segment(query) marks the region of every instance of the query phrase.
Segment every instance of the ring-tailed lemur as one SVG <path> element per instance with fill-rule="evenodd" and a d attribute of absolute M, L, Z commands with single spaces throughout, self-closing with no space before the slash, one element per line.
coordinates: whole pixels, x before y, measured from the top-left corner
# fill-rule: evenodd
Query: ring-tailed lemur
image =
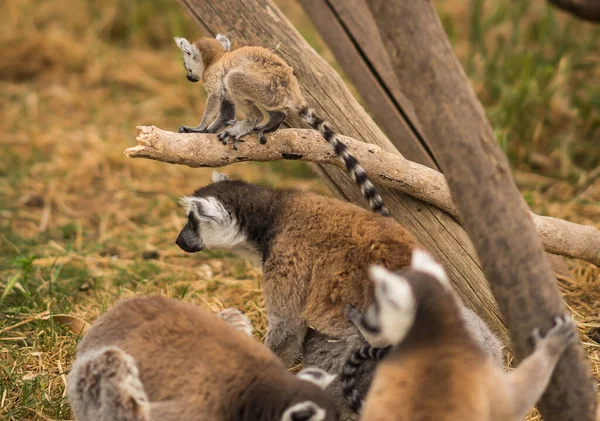
<path fill-rule="evenodd" d="M 272 352 L 248 335 L 248 321 L 231 311 L 222 312 L 219 317 L 192 304 L 157 296 L 130 299 L 120 303 L 101 316 L 92 326 L 78 346 L 77 357 L 68 379 L 68 398 L 77 421 L 154 421 L 171 420 L 186 421 L 209 420 L 232 421 L 338 421 L 338 410 L 325 389 L 334 377 L 317 368 L 306 368 L 293 376 Z"/>
<path fill-rule="evenodd" d="M 451 289 L 442 269 L 433 259 L 416 250 L 414 260 L 425 262 L 424 265 L 413 265 L 396 274 L 378 266 L 371 267 L 369 273 L 375 285 L 375 301 L 365 316 L 364 324 L 394 346 L 379 364 L 361 414 L 361 421 L 381 420 L 400 421 L 420 419 L 430 419 L 438 421 L 521 421 L 544 392 L 558 360 L 565 349 L 578 338 L 570 316 L 555 317 L 554 326 L 543 336 L 538 328 L 531 333 L 535 351 L 513 371 L 506 372 L 495 364 L 473 337 L 462 316 L 455 294 Z"/>
<path fill-rule="evenodd" d="M 204 37 L 191 44 L 187 39 L 175 37 L 175 41 L 184 54 L 184 65 L 187 71 L 187 79 L 193 83 L 202 80 L 208 96 L 204 114 L 198 127 L 181 126 L 178 132 L 217 133 L 228 125 L 233 125 L 218 136 L 225 145 L 230 137 L 234 139 L 233 148 L 237 149 L 240 138 L 256 131 L 262 144 L 267 143 L 264 134 L 277 130 L 286 118 L 288 109 L 294 111 L 307 123 L 316 130 L 332 145 L 337 156 L 342 161 L 374 211 L 387 216 L 389 213 L 375 187 L 368 179 L 365 172 L 356 159 L 327 122 L 317 116 L 314 109 L 310 108 L 300 89 L 300 85 L 290 66 L 279 56 L 266 48 L 249 46 L 228 51 L 229 39 L 225 45 L 222 40 Z M 243 111 L 246 117 L 244 120 L 235 120 L 236 109 Z M 268 119 L 266 123 L 261 124 L 266 112 Z"/>
<path fill-rule="evenodd" d="M 197 252 L 207 248 L 223 248 L 256 253 L 262 262 L 266 313 L 268 317 L 266 344 L 289 365 L 301 354 L 303 340 L 309 325 L 333 338 L 359 337 L 356 327 L 345 318 L 345 308 L 349 304 L 363 312 L 372 301 L 373 287 L 366 277 L 369 264 L 378 263 L 398 270 L 409 264 L 412 250 L 418 243 L 408 231 L 394 220 L 365 210 L 355 205 L 335 199 L 304 192 L 271 189 L 240 181 L 228 180 L 226 176 L 215 172 L 212 184 L 197 190 L 193 196 L 183 198 L 182 202 L 186 207 L 187 221 L 176 239 L 176 244 L 186 252 Z"/>
<path fill-rule="evenodd" d="M 361 405 L 370 385 L 370 381 L 362 379 L 366 374 L 370 380 L 369 372 L 365 373 L 364 365 L 369 361 L 377 362 L 386 356 L 392 346 L 380 337 L 380 333 L 371 331 L 365 323 L 365 317 L 350 306 L 347 310 L 347 316 L 367 338 L 367 343 L 363 345 L 350 354 L 341 371 L 339 382 L 342 388 L 344 397 L 349 407 L 355 412 L 360 412 Z M 481 318 L 473 311 L 469 309 L 459 301 L 459 309 L 466 328 L 483 350 L 498 367 L 504 367 L 505 363 L 502 343 Z M 427 259 L 429 255 L 417 253 L 417 258 Z M 368 366 L 366 370 L 374 371 L 374 364 Z M 363 367 L 363 373 L 359 372 Z M 413 262 L 413 269 L 416 263 Z"/>

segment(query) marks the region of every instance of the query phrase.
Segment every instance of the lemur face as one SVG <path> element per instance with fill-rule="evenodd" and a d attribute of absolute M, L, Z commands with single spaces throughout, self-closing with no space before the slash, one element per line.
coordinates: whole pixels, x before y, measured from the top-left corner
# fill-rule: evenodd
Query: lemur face
<path fill-rule="evenodd" d="M 380 266 L 374 265 L 369 270 L 369 275 L 375 286 L 375 300 L 367 310 L 363 318 L 363 324 L 366 329 L 377 332 L 391 344 L 397 344 L 407 335 L 414 322 L 417 308 L 417 302 L 410 282 L 405 276 L 409 277 L 411 272 L 423 272 L 432 276 L 446 288 L 451 288 L 445 271 L 426 251 L 415 249 L 412 255 L 411 265 L 408 271 L 402 274 L 394 273 Z"/>
<path fill-rule="evenodd" d="M 183 250 L 189 253 L 195 253 L 207 248 L 219 248 L 232 249 L 247 242 L 247 239 L 234 215 L 230 213 L 218 198 L 211 196 L 202 197 L 193 196 L 182 198 L 180 202 L 186 208 L 187 222 L 180 232 L 175 243 Z M 227 176 L 214 171 L 213 182 L 217 182 L 227 180 Z"/>
<path fill-rule="evenodd" d="M 187 79 L 191 82 L 197 82 L 201 80 L 204 71 L 204 67 L 201 53 L 199 52 L 197 48 L 186 39 L 175 37 L 175 41 L 178 46 L 184 53 L 184 64 L 187 74 Z"/>

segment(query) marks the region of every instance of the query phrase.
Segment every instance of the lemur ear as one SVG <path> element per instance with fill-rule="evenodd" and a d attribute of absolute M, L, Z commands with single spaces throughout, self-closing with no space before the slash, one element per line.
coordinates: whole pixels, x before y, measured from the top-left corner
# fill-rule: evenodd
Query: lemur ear
<path fill-rule="evenodd" d="M 208 197 L 184 197 L 180 199 L 180 203 L 185 207 L 187 213 L 193 212 L 199 220 L 211 222 L 221 225 L 225 225 L 231 222 L 231 218 L 224 206 L 217 198 L 210 196 Z"/>
<path fill-rule="evenodd" d="M 222 44 L 226 52 L 230 51 L 231 47 L 231 45 L 230 41 L 228 37 L 224 35 L 219 33 L 220 34 L 217 34 L 215 38 Z"/>
<path fill-rule="evenodd" d="M 297 377 L 303 380 L 308 381 L 316 385 L 322 389 L 326 389 L 333 380 L 335 379 L 336 375 L 332 375 L 321 369 L 314 367 L 308 367 L 298 372 Z"/>
<path fill-rule="evenodd" d="M 404 277 L 394 273 L 379 265 L 372 265 L 369 269 L 369 276 L 375 285 L 376 298 L 384 297 L 395 302 L 402 307 L 407 306 L 414 301 L 412 289 L 408 282 Z"/>
<path fill-rule="evenodd" d="M 215 170 L 212 174 L 212 182 L 215 183 L 222 181 L 230 180 L 229 179 L 229 178 L 226 174 L 220 173 L 219 172 Z"/>
<path fill-rule="evenodd" d="M 185 54 L 190 55 L 197 59 L 199 53 L 196 47 L 187 40 L 188 39 L 176 37 L 174 38 L 175 42 L 178 46 Z"/>
<path fill-rule="evenodd" d="M 413 250 L 412 256 L 411 269 L 429 274 L 439 280 L 442 284 L 448 285 L 449 281 L 446 273 L 442 266 L 427 252 L 418 248 Z"/>
<path fill-rule="evenodd" d="M 306 402 L 299 403 L 292 406 L 285 411 L 282 416 L 281 421 L 321 421 L 325 419 L 326 415 L 326 411 L 315 403 L 311 401 L 304 401 Z"/>

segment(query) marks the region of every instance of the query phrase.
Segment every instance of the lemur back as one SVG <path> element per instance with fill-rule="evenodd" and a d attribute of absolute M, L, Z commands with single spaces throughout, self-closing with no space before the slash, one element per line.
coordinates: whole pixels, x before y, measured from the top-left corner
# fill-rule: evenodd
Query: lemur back
<path fill-rule="evenodd" d="M 231 137 L 234 141 L 234 149 L 238 148 L 239 141 L 243 136 L 257 131 L 261 143 L 267 143 L 264 134 L 277 130 L 286 118 L 288 109 L 296 113 L 331 144 L 336 154 L 344 164 L 359 187 L 372 210 L 383 215 L 390 215 L 381 198 L 356 159 L 327 122 L 317 116 L 315 110 L 309 107 L 292 68 L 280 57 L 272 51 L 262 47 L 241 47 L 230 51 L 218 40 L 210 38 L 202 38 L 192 43 L 183 38 L 175 38 L 176 43 L 184 53 L 184 64 L 186 68 L 188 81 L 196 82 L 202 80 L 208 94 L 205 113 L 200 124 L 196 127 L 183 126 L 179 127 L 179 132 L 200 132 L 217 133 L 227 125 L 233 125 L 218 136 L 225 145 Z M 236 110 L 241 110 L 245 115 L 245 120 L 234 120 Z M 261 124 L 265 114 L 269 117 L 266 123 Z"/>
<path fill-rule="evenodd" d="M 398 270 L 409 263 L 411 251 L 417 243 L 413 236 L 393 219 L 372 213 L 346 202 L 309 193 L 264 188 L 240 181 L 231 181 L 216 172 L 215 182 L 196 191 L 194 196 L 182 199 L 187 209 L 188 220 L 175 242 L 185 251 L 193 252 L 212 247 L 253 250 L 258 253 L 263 264 L 265 304 L 268 317 L 267 345 L 288 364 L 301 355 L 302 342 L 308 326 L 336 339 L 357 333 L 356 328 L 345 318 L 345 307 L 350 304 L 363 312 L 372 300 L 373 287 L 367 280 L 367 267 L 376 262 Z"/>
<path fill-rule="evenodd" d="M 309 368 L 297 376 L 288 372 L 275 355 L 248 335 L 248 327 L 230 313 L 217 316 L 191 304 L 154 296 L 124 301 L 105 313 L 93 325 L 79 345 L 77 358 L 70 375 L 68 395 L 76 418 L 81 421 L 92 419 L 94 415 L 101 414 L 100 420 L 151 420 L 176 419 L 180 421 L 215 420 L 257 420 L 292 421 L 292 415 L 312 413 L 302 419 L 306 421 L 336 420 L 337 410 L 326 392 L 322 390 L 331 379 L 325 372 Z M 224 320 L 239 325 L 238 329 Z"/>
<path fill-rule="evenodd" d="M 378 366 L 361 415 L 361 421 L 409 421 L 418 420 L 455 421 L 521 421 L 543 393 L 561 354 L 577 337 L 572 320 L 567 316 L 555 318 L 555 324 L 544 337 L 537 328 L 532 334 L 534 352 L 522 362 L 516 370 L 506 373 L 487 356 L 469 332 L 454 293 L 451 289 L 439 265 L 423 252 L 416 250 L 411 267 L 395 274 L 381 267 L 373 267 L 369 274 L 375 285 L 375 302 L 365 315 L 365 325 L 378 332 L 394 346 Z"/>

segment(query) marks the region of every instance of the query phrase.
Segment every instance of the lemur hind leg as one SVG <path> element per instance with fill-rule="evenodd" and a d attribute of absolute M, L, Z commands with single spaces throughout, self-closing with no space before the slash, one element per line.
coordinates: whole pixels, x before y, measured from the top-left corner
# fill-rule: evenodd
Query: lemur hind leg
<path fill-rule="evenodd" d="M 266 144 L 267 140 L 264 134 L 272 132 L 278 129 L 287 117 L 287 113 L 284 111 L 268 111 L 269 119 L 267 122 L 256 127 L 256 131 L 258 132 L 258 139 L 261 144 Z"/>
<path fill-rule="evenodd" d="M 252 103 L 246 100 L 240 103 L 240 107 L 245 111 L 246 117 L 244 120 L 239 120 L 229 121 L 234 125 L 230 128 L 225 130 L 219 135 L 219 138 L 225 146 L 229 138 L 234 138 L 233 149 L 237 150 L 239 146 L 239 140 L 244 136 L 254 131 L 257 125 L 261 122 L 264 117 L 262 111 Z"/>
<path fill-rule="evenodd" d="M 223 96 L 220 106 L 219 115 L 217 119 L 206 129 L 205 133 L 217 133 L 227 125 L 229 121 L 235 118 L 235 108 L 234 103 L 229 99 Z"/>
<path fill-rule="evenodd" d="M 544 392 L 553 373 L 555 367 L 564 350 L 578 339 L 573 321 L 569 316 L 555 317 L 555 324 L 547 333 L 545 337 L 541 335 L 539 329 L 535 329 L 532 334 L 532 339 L 535 349 L 517 368 L 509 374 L 510 389 L 513 394 L 513 411 L 514 419 L 524 419 L 527 413 L 536 403 Z"/>
<path fill-rule="evenodd" d="M 268 320 L 268 326 L 265 338 L 265 345 L 281 359 L 286 367 L 290 367 L 302 354 L 303 342 L 307 332 L 307 327 L 300 321 L 295 321 L 286 317 L 280 317 L 269 313 Z"/>

